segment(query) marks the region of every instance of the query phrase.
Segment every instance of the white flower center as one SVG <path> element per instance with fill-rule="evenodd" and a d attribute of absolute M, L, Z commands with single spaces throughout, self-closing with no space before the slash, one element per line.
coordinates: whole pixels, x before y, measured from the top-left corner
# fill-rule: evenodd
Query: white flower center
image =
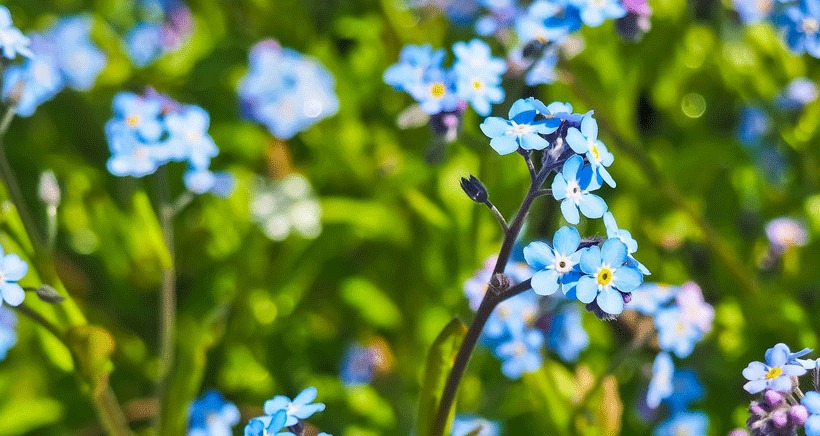
<path fill-rule="evenodd" d="M 560 254 L 556 254 L 554 262 L 551 267 L 559 274 L 564 274 L 569 272 L 573 269 L 574 265 L 572 261 L 569 256 L 565 256 Z"/>
<path fill-rule="evenodd" d="M 507 132 L 508 135 L 514 135 L 520 137 L 526 134 L 534 133 L 534 127 L 529 124 L 519 124 L 514 121 L 511 121 L 512 126 Z"/>
<path fill-rule="evenodd" d="M 522 356 L 527 353 L 527 348 L 525 344 L 520 341 L 515 343 L 513 347 L 513 355 L 518 357 Z"/>
<path fill-rule="evenodd" d="M 579 204 L 582 197 L 583 192 L 581 189 L 577 180 L 572 180 L 567 183 L 566 193 L 566 197 L 573 201 L 577 205 Z"/>
<path fill-rule="evenodd" d="M 820 29 L 820 23 L 816 18 L 808 17 L 803 19 L 802 25 L 803 31 L 808 34 L 812 34 L 817 33 Z"/>

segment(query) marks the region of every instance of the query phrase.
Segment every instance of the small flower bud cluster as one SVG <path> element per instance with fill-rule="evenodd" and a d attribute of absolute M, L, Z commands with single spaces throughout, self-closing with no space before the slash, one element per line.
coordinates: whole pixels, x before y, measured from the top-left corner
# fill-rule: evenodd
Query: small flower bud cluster
<path fill-rule="evenodd" d="M 789 436 L 795 434 L 796 429 L 805 423 L 809 415 L 806 407 L 801 404 L 791 404 L 784 394 L 768 388 L 763 394 L 761 399 L 750 404 L 749 411 L 751 415 L 747 421 L 747 425 L 753 436 Z"/>

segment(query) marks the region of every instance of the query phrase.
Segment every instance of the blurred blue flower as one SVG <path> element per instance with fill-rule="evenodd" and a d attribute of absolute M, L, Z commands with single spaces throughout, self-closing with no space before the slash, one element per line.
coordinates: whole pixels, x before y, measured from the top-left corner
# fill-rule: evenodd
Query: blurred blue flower
<path fill-rule="evenodd" d="M 295 434 L 289 431 L 279 431 L 286 427 L 286 421 L 290 418 L 285 410 L 277 410 L 269 416 L 258 417 L 251 419 L 244 429 L 244 436 L 296 436 Z"/>
<path fill-rule="evenodd" d="M 128 92 L 121 92 L 114 97 L 112 104 L 115 117 L 109 124 L 114 124 L 121 125 L 136 135 L 139 140 L 147 142 L 155 142 L 159 140 L 163 133 L 163 128 L 160 118 L 162 110 L 162 101 L 154 96 L 150 95 L 141 96 Z"/>
<path fill-rule="evenodd" d="M 493 312 L 487 322 L 480 338 L 481 342 L 489 347 L 494 347 L 499 343 L 507 340 L 512 336 L 519 334 L 522 331 L 531 329 L 536 321 L 539 313 L 539 304 L 537 295 L 533 293 L 522 293 L 506 300 L 500 303 Z"/>
<path fill-rule="evenodd" d="M 806 408 L 810 415 L 805 422 L 804 427 L 807 436 L 820 436 L 820 392 L 814 391 L 805 392 L 805 396 L 801 400 L 801 404 Z"/>
<path fill-rule="evenodd" d="M 22 95 L 13 95 L 19 101 L 16 111 L 19 116 L 30 116 L 39 105 L 51 99 L 66 86 L 82 91 L 91 88 L 107 62 L 106 56 L 90 40 L 91 19 L 86 16 L 69 16 L 59 20 L 42 34 L 30 34 L 31 50 L 35 55 L 21 64 L 11 65 L 3 73 L 3 97 L 9 99 L 13 94 L 22 91 Z"/>
<path fill-rule="evenodd" d="M 524 373 L 533 372 L 539 369 L 542 363 L 541 348 L 544 342 L 543 334 L 540 331 L 532 329 L 516 329 L 507 340 L 501 343 L 496 347 L 495 352 L 496 356 L 502 361 L 502 371 L 505 376 L 514 380 L 519 379 Z"/>
<path fill-rule="evenodd" d="M 621 3 L 617 0 L 571 0 L 569 1 L 580 10 L 580 17 L 584 24 L 591 27 L 596 27 L 601 25 L 608 19 L 617 19 L 625 16 L 627 12 Z"/>
<path fill-rule="evenodd" d="M 660 310 L 656 313 L 654 319 L 656 329 L 658 333 L 658 339 L 660 347 L 663 350 L 672 352 L 680 358 L 684 358 L 691 354 L 694 348 L 695 343 L 701 339 L 703 335 L 701 331 L 697 329 L 695 325 L 688 321 L 680 307 L 674 306 Z"/>
<path fill-rule="evenodd" d="M 561 210 L 564 217 L 570 224 L 576 224 L 580 221 L 579 211 L 588 218 L 601 218 L 607 209 L 607 205 L 602 198 L 589 192 L 600 187 L 594 175 L 593 171 L 589 165 L 583 166 L 583 158 L 577 155 L 573 155 L 565 162 L 561 173 L 556 174 L 551 186 L 553 197 L 561 202 Z"/>
<path fill-rule="evenodd" d="M 674 364 L 670 355 L 665 352 L 661 352 L 655 357 L 652 369 L 652 377 L 649 384 L 646 399 L 646 403 L 650 408 L 655 409 L 660 405 L 662 401 L 671 396 L 674 390 L 673 381 L 675 370 Z"/>
<path fill-rule="evenodd" d="M 737 133 L 738 137 L 742 143 L 752 146 L 759 146 L 763 138 L 771 132 L 772 126 L 772 122 L 768 115 L 761 109 L 753 106 L 743 108 L 741 112 L 740 117 L 740 121 Z"/>
<path fill-rule="evenodd" d="M 142 22 L 137 24 L 127 32 L 124 38 L 128 55 L 132 62 L 137 67 L 144 67 L 154 62 L 161 56 L 163 49 L 161 42 L 163 28 L 162 24 L 146 22 Z"/>
<path fill-rule="evenodd" d="M 192 168 L 183 174 L 183 180 L 186 187 L 190 192 L 199 195 L 206 193 L 211 193 L 219 197 L 228 197 L 234 190 L 236 183 L 235 177 L 231 174 L 227 172 L 213 172 L 207 169 L 200 170 Z"/>
<path fill-rule="evenodd" d="M 17 322 L 16 314 L 7 308 L 0 306 L 0 361 L 5 359 L 8 351 L 16 344 L 17 338 L 16 328 Z"/>
<path fill-rule="evenodd" d="M 768 19 L 771 15 L 774 9 L 776 0 L 733 0 L 734 9 L 738 12 L 739 17 L 741 21 L 746 24 L 750 24 L 762 21 Z"/>
<path fill-rule="evenodd" d="M 545 135 L 554 132 L 560 123 L 547 124 L 546 120 L 535 120 L 536 112 L 535 108 L 523 99 L 518 99 L 509 110 L 509 120 L 498 117 L 488 117 L 480 126 L 482 132 L 491 139 L 490 146 L 497 152 L 502 155 L 514 152 L 520 147 L 526 150 L 542 150 L 548 146 L 548 142 L 539 135 Z"/>
<path fill-rule="evenodd" d="M 454 420 L 451 429 L 451 436 L 500 436 L 500 427 L 497 422 L 486 420 L 486 419 L 471 415 L 457 415 Z"/>
<path fill-rule="evenodd" d="M 557 313 L 553 318 L 550 325 L 548 333 L 548 342 L 551 349 L 563 360 L 567 362 L 575 362 L 581 352 L 589 346 L 590 340 L 589 336 L 583 327 L 581 313 L 577 305 L 566 304 L 561 306 Z"/>
<path fill-rule="evenodd" d="M 426 73 L 431 70 L 436 70 L 440 69 L 446 53 L 443 49 L 433 50 L 431 46 L 428 44 L 423 46 L 413 45 L 408 45 L 403 48 L 399 56 L 399 62 L 389 67 L 385 72 L 382 79 L 389 85 L 393 86 L 397 90 L 408 91 L 421 82 Z"/>
<path fill-rule="evenodd" d="M 264 407 L 266 415 L 273 415 L 282 409 L 287 413 L 285 425 L 290 426 L 294 425 L 300 420 L 307 419 L 315 413 L 325 409 L 325 404 L 321 403 L 313 403 L 317 396 L 317 389 L 314 387 L 307 387 L 292 400 L 284 395 L 279 395 L 265 402 Z"/>
<path fill-rule="evenodd" d="M 621 240 L 626 245 L 628 253 L 628 259 L 627 263 L 631 266 L 635 266 L 644 275 L 651 275 L 650 271 L 632 256 L 637 251 L 638 247 L 637 241 L 633 238 L 628 230 L 620 229 L 617 225 L 614 216 L 611 212 L 606 212 L 603 216 L 603 220 L 605 225 L 608 238 L 615 238 Z"/>
<path fill-rule="evenodd" d="M 661 423 L 653 432 L 653 436 L 678 436 L 682 435 L 693 436 L 706 436 L 708 427 L 708 417 L 705 413 L 699 412 L 680 412 L 674 414 L 669 418 Z"/>
<path fill-rule="evenodd" d="M 26 294 L 23 289 L 17 282 L 23 278 L 28 271 L 28 264 L 24 261 L 15 253 L 6 254 L 1 246 L 0 248 L 0 293 L 2 297 L 0 304 L 4 303 L 13 306 L 19 306 L 23 301 Z"/>
<path fill-rule="evenodd" d="M 342 367 L 340 373 L 341 378 L 344 384 L 349 385 L 365 384 L 370 383 L 373 379 L 376 363 L 376 356 L 373 348 L 357 345 L 353 345 L 348 348 L 342 361 Z"/>
<path fill-rule="evenodd" d="M 790 110 L 796 110 L 801 109 L 808 104 L 814 102 L 818 96 L 818 89 L 816 84 L 808 78 L 803 77 L 795 79 L 789 83 L 782 93 L 778 97 L 776 101 L 779 107 Z"/>
<path fill-rule="evenodd" d="M 281 139 L 289 139 L 322 119 L 336 114 L 339 108 L 339 101 L 335 93 L 335 80 L 328 70 L 316 61 L 293 50 L 282 48 L 275 40 L 264 40 L 255 45 L 249 55 L 249 69 L 240 82 L 238 91 L 244 115 L 262 124 L 275 136 Z"/>
<path fill-rule="evenodd" d="M 627 257 L 627 248 L 619 239 L 607 239 L 600 248 L 596 246 L 589 247 L 583 252 L 580 262 L 580 269 L 585 275 L 580 278 L 576 287 L 577 298 L 582 302 L 587 304 L 595 301 L 600 308 L 608 314 L 615 315 L 619 314 L 623 311 L 624 305 L 623 293 L 634 291 L 643 282 L 643 276 L 636 268 L 626 265 Z"/>
<path fill-rule="evenodd" d="M 4 57 L 10 60 L 20 55 L 27 57 L 34 57 L 29 47 L 30 41 L 19 29 L 13 26 L 11 15 L 6 6 L 0 5 L 0 48 Z"/>
<path fill-rule="evenodd" d="M 538 295 L 553 295 L 560 287 L 565 295 L 571 291 L 580 276 L 576 269 L 581 257 L 581 252 L 577 250 L 581 241 L 580 233 L 573 227 L 563 226 L 553 236 L 553 248 L 541 241 L 535 241 L 524 247 L 524 256 L 530 266 L 536 271 L 532 277 L 532 288 Z"/>
<path fill-rule="evenodd" d="M 691 402 L 699 400 L 704 397 L 704 389 L 694 370 L 686 369 L 688 370 L 676 370 L 674 374 L 672 382 L 673 386 L 673 393 L 665 401 L 669 406 L 673 414 L 684 410 L 688 408 Z"/>
<path fill-rule="evenodd" d="M 455 76 L 456 92 L 459 98 L 468 101 L 479 115 L 485 116 L 489 115 L 492 104 L 500 103 L 504 97 L 504 92 L 501 86 L 501 75 L 508 69 L 503 59 L 493 58 L 489 46 L 481 40 L 475 39 L 468 43 L 458 42 L 453 45 L 453 50 L 456 56 L 456 60 L 453 66 Z"/>
<path fill-rule="evenodd" d="M 567 144 L 578 154 L 585 155 L 596 174 L 604 180 L 609 186 L 614 188 L 616 184 L 606 168 L 614 162 L 614 156 L 609 152 L 607 148 L 598 138 L 598 127 L 597 122 L 592 116 L 591 112 L 585 116 L 581 122 L 580 130 L 573 127 L 569 128 L 567 132 L 566 139 Z"/>
<path fill-rule="evenodd" d="M 578 30 L 582 24 L 581 17 L 577 8 L 565 1 L 557 1 L 539 0 L 532 3 L 527 10 L 516 22 L 516 32 L 520 39 L 524 43 L 536 41 L 542 44 L 563 42 L 569 34 Z"/>
<path fill-rule="evenodd" d="M 806 369 L 799 365 L 790 363 L 799 353 L 792 354 L 789 349 L 785 344 L 780 343 L 766 351 L 765 357 L 766 364 L 758 361 L 751 362 L 742 372 L 744 377 L 749 381 L 744 385 L 744 389 L 749 393 L 754 394 L 762 391 L 767 388 L 775 390 L 779 392 L 788 393 L 792 391 L 792 382 L 791 377 L 806 374 Z"/>
<path fill-rule="evenodd" d="M 782 22 L 785 28 L 787 44 L 791 50 L 797 53 L 807 53 L 813 57 L 820 58 L 820 3 L 815 0 L 801 0 L 798 5 L 788 7 L 779 21 Z"/>
<path fill-rule="evenodd" d="M 651 283 L 645 283 L 634 292 L 633 291 L 631 301 L 625 305 L 625 310 L 633 310 L 645 315 L 655 315 L 664 306 L 673 300 L 679 288 L 665 284 Z"/>
<path fill-rule="evenodd" d="M 203 396 L 193 402 L 189 410 L 189 423 L 188 436 L 227 436 L 233 434 L 231 428 L 239 422 L 240 418 L 240 414 L 238 409 L 233 403 L 226 401 L 218 391 L 214 390 L 209 390 L 203 394 Z"/>
<path fill-rule="evenodd" d="M 414 84 L 408 91 L 413 98 L 418 102 L 420 106 L 427 114 L 432 115 L 444 112 L 454 111 L 458 108 L 459 100 L 455 88 L 455 74 L 451 71 L 440 69 L 435 69 L 427 72 L 418 83 Z"/>
<path fill-rule="evenodd" d="M 193 168 L 200 170 L 208 167 L 212 158 L 218 154 L 219 150 L 208 132 L 210 117 L 205 110 L 197 106 L 189 106 L 167 114 L 164 119 L 164 123 L 168 136 L 168 142 L 176 144 L 170 147 L 181 152 L 181 156 L 173 156 L 179 159 L 186 156 Z"/>
<path fill-rule="evenodd" d="M 558 54 L 556 49 L 551 48 L 544 51 L 542 55 L 538 58 L 532 66 L 527 72 L 525 76 L 525 83 L 529 86 L 534 86 L 542 84 L 550 84 L 555 82 L 557 78 L 555 68 L 558 62 Z"/>

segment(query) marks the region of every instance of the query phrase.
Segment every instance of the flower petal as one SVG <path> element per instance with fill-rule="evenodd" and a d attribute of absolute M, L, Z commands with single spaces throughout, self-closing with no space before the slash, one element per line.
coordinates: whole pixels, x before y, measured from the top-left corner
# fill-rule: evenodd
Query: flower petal
<path fill-rule="evenodd" d="M 596 300 L 599 307 L 608 314 L 617 315 L 623 312 L 624 302 L 621 293 L 616 290 L 611 286 L 606 286 L 598 295 Z"/>
<path fill-rule="evenodd" d="M 581 128 L 580 132 L 588 139 L 594 140 L 597 139 L 598 133 L 598 126 L 597 121 L 593 118 L 591 113 L 590 113 L 583 117 L 581 124 Z"/>
<path fill-rule="evenodd" d="M 482 132 L 487 136 L 491 138 L 495 138 L 504 135 L 510 128 L 509 122 L 499 117 L 489 117 L 479 126 Z"/>
<path fill-rule="evenodd" d="M 281 395 L 276 395 L 272 400 L 267 400 L 264 404 L 264 410 L 265 414 L 270 415 L 274 415 L 278 411 L 286 408 L 291 402 L 289 398 L 285 396 Z"/>
<path fill-rule="evenodd" d="M 531 282 L 531 286 L 535 293 L 541 295 L 552 295 L 559 289 L 558 278 L 559 278 L 558 273 L 554 270 L 541 270 L 532 275 Z"/>
<path fill-rule="evenodd" d="M 627 256 L 627 248 L 625 244 L 618 239 L 607 239 L 603 244 L 601 250 L 602 262 L 611 267 L 618 268 L 626 262 Z"/>
<path fill-rule="evenodd" d="M 574 128 L 569 128 L 567 132 L 565 141 L 575 153 L 582 154 L 586 154 L 589 150 L 588 143 L 582 134 L 578 129 Z"/>
<path fill-rule="evenodd" d="M 624 266 L 617 269 L 614 273 L 612 281 L 616 288 L 622 292 L 631 292 L 638 288 L 643 283 L 643 275 L 637 269 L 630 267 Z"/>
<path fill-rule="evenodd" d="M 582 156 L 574 155 L 567 159 L 564 164 L 562 169 L 562 173 L 567 181 L 576 179 L 577 174 L 579 170 L 583 165 L 584 162 Z"/>
<path fill-rule="evenodd" d="M 574 203 L 569 199 L 565 198 L 562 202 L 560 207 L 563 215 L 566 220 L 571 224 L 576 224 L 580 221 L 580 217 L 578 209 Z"/>
<path fill-rule="evenodd" d="M 749 363 L 746 368 L 742 372 L 743 376 L 748 380 L 756 380 L 764 378 L 768 370 L 767 366 L 761 362 L 755 361 Z"/>
<path fill-rule="evenodd" d="M 563 226 L 555 234 L 553 238 L 553 246 L 556 252 L 562 255 L 567 256 L 576 252 L 580 244 L 581 240 L 580 234 L 575 227 Z"/>
<path fill-rule="evenodd" d="M 19 306 L 23 301 L 25 297 L 25 293 L 22 287 L 16 283 L 6 283 L 4 284 L 0 284 L 0 290 L 2 293 L 2 299 L 7 303 L 12 306 Z"/>
<path fill-rule="evenodd" d="M 539 241 L 534 241 L 527 245 L 523 250 L 523 254 L 526 261 L 529 266 L 535 269 L 542 269 L 553 263 L 554 259 L 553 251 L 546 243 Z"/>
<path fill-rule="evenodd" d="M 593 301 L 596 297 L 598 292 L 598 288 L 596 279 L 590 276 L 582 276 L 579 280 L 576 286 L 576 295 L 579 301 L 585 303 L 589 303 Z"/>
<path fill-rule="evenodd" d="M 305 419 L 311 416 L 315 413 L 325 410 L 325 403 L 316 403 L 314 404 L 309 404 L 302 407 L 294 413 L 294 417 L 295 416 L 300 419 Z"/>
<path fill-rule="evenodd" d="M 745 390 L 751 394 L 755 394 L 763 391 L 766 387 L 766 380 L 754 380 L 746 383 L 743 387 Z"/>
<path fill-rule="evenodd" d="M 583 194 L 578 205 L 583 215 L 589 218 L 601 218 L 608 208 L 604 200 L 599 196 L 592 194 Z"/>
<path fill-rule="evenodd" d="M 588 248 L 582 253 L 580 261 L 580 268 L 584 273 L 589 274 L 597 274 L 599 268 L 601 264 L 601 252 L 599 246 L 593 246 Z"/>
<path fill-rule="evenodd" d="M 512 135 L 502 135 L 491 139 L 490 145 L 493 149 L 501 155 L 504 155 L 512 153 L 518 150 L 518 142 L 516 137 Z"/>
<path fill-rule="evenodd" d="M 315 387 L 309 387 L 301 391 L 293 400 L 294 405 L 305 405 L 310 403 L 316 399 L 318 392 Z"/>
<path fill-rule="evenodd" d="M 549 145 L 548 141 L 537 134 L 533 133 L 531 134 L 523 135 L 521 138 L 521 148 L 529 150 L 541 150 L 547 147 Z"/>

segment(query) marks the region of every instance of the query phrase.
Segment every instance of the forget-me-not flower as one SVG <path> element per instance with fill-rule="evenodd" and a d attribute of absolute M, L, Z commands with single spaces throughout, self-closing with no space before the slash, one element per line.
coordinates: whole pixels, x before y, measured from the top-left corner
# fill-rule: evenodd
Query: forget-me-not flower
<path fill-rule="evenodd" d="M 800 0 L 798 5 L 790 6 L 785 12 L 782 19 L 785 23 L 786 31 L 786 40 L 788 45 L 791 50 L 800 53 L 804 52 L 816 58 L 820 58 L 820 3 L 815 0 Z"/>
<path fill-rule="evenodd" d="M 655 357 L 652 369 L 652 377 L 649 384 L 646 399 L 646 405 L 655 410 L 660 405 L 662 401 L 672 395 L 674 389 L 673 380 L 675 369 L 671 356 L 668 353 L 662 352 Z"/>
<path fill-rule="evenodd" d="M 13 306 L 18 306 L 24 301 L 25 293 L 23 289 L 17 282 L 25 276 L 28 270 L 28 264 L 24 261 L 16 254 L 12 253 L 8 254 L 4 254 L 4 250 L 0 246 L 0 293 L 2 297 L 0 304 L 4 303 Z"/>
<path fill-rule="evenodd" d="M 434 50 L 428 43 L 427 45 L 408 45 L 403 48 L 399 56 L 399 62 L 389 67 L 385 72 L 383 76 L 384 82 L 398 90 L 407 91 L 422 81 L 422 79 L 428 70 L 440 69 L 446 53 L 443 49 Z"/>
<path fill-rule="evenodd" d="M 540 295 L 552 295 L 561 287 L 564 294 L 568 293 L 577 281 L 580 275 L 576 270 L 576 266 L 580 261 L 582 253 L 578 250 L 581 240 L 580 233 L 573 227 L 563 226 L 554 234 L 552 247 L 543 242 L 535 241 L 524 247 L 524 256 L 530 266 L 536 271 L 533 275 L 531 281 L 533 290 Z"/>
<path fill-rule="evenodd" d="M 608 19 L 615 19 L 624 17 L 627 12 L 619 0 L 570 0 L 580 11 L 580 17 L 584 24 L 591 27 L 596 27 L 601 25 Z"/>
<path fill-rule="evenodd" d="M 325 409 L 325 404 L 321 403 L 313 403 L 317 396 L 317 389 L 314 387 L 307 387 L 292 400 L 284 395 L 279 395 L 265 402 L 264 407 L 266 415 L 273 415 L 280 410 L 285 410 L 287 416 L 285 426 L 291 426 L 295 424 L 300 420 L 307 419 L 315 413 Z"/>
<path fill-rule="evenodd" d="M 604 143 L 598 139 L 598 125 L 591 112 L 585 116 L 581 122 L 580 130 L 574 127 L 568 128 L 566 139 L 567 144 L 578 154 L 585 155 L 596 174 L 604 180 L 609 186 L 614 188 L 617 185 L 607 169 L 614 161 L 614 156 L 608 150 Z"/>
<path fill-rule="evenodd" d="M 456 56 L 456 61 L 453 67 L 455 78 L 456 93 L 458 97 L 469 102 L 478 114 L 484 116 L 489 115 L 492 104 L 500 103 L 504 97 L 504 92 L 501 86 L 501 76 L 506 70 L 506 64 L 502 59 L 492 58 L 489 46 L 482 41 L 475 39 L 468 43 L 458 42 L 454 44 L 453 49 Z"/>
<path fill-rule="evenodd" d="M 628 263 L 638 268 L 641 273 L 645 275 L 651 275 L 650 271 L 642 264 L 634 258 L 633 254 L 637 251 L 638 247 L 637 241 L 632 237 L 631 233 L 627 230 L 619 228 L 613 214 L 610 212 L 606 212 L 603 217 L 603 220 L 605 225 L 608 238 L 615 238 L 621 240 L 626 245 L 628 253 Z"/>
<path fill-rule="evenodd" d="M 289 431 L 280 431 L 286 427 L 286 422 L 289 418 L 287 412 L 284 410 L 279 410 L 269 416 L 258 417 L 251 419 L 244 429 L 244 436 L 296 436 L 295 434 Z"/>
<path fill-rule="evenodd" d="M 804 397 L 801 400 L 801 404 L 806 408 L 810 415 L 805 422 L 804 426 L 807 436 L 820 436 L 820 392 L 814 391 L 810 391 L 805 393 Z"/>
<path fill-rule="evenodd" d="M 233 434 L 231 429 L 240 421 L 240 414 L 238 409 L 233 403 L 226 401 L 218 391 L 213 390 L 209 390 L 201 397 L 192 403 L 189 412 L 189 423 L 188 436 L 227 436 Z"/>
<path fill-rule="evenodd" d="M 30 39 L 23 34 L 19 29 L 13 26 L 11 15 L 6 6 L 0 5 L 0 47 L 3 57 L 10 60 L 15 58 L 18 54 L 27 57 L 34 57 L 29 47 Z"/>
<path fill-rule="evenodd" d="M 684 358 L 691 354 L 694 348 L 695 343 L 702 338 L 704 333 L 699 330 L 684 314 L 680 307 L 675 305 L 661 310 L 656 313 L 654 319 L 655 326 L 658 333 L 659 346 L 663 350 L 672 352 L 680 358 Z"/>
<path fill-rule="evenodd" d="M 543 334 L 539 331 L 530 329 L 526 330 L 521 329 L 513 333 L 513 334 L 507 341 L 503 342 L 496 347 L 495 352 L 496 356 L 502 361 L 502 371 L 505 376 L 513 380 L 518 379 L 525 373 L 533 372 L 539 369 L 542 363 L 541 348 L 544 342 Z"/>
<path fill-rule="evenodd" d="M 582 302 L 588 304 L 594 301 L 604 312 L 614 315 L 620 314 L 624 307 L 623 293 L 633 292 L 643 281 L 643 275 L 635 268 L 626 264 L 627 258 L 627 247 L 618 239 L 607 239 L 600 248 L 596 246 L 589 247 L 583 253 L 580 260 L 580 269 L 584 274 L 579 280 L 576 286 L 576 296 Z"/>
<path fill-rule="evenodd" d="M 520 147 L 526 150 L 542 150 L 548 146 L 548 142 L 540 136 L 552 133 L 557 129 L 557 125 L 553 127 L 546 124 L 545 120 L 535 120 L 536 112 L 535 108 L 523 99 L 519 99 L 511 107 L 509 113 L 509 120 L 498 117 L 488 117 L 480 126 L 482 132 L 491 139 L 490 146 L 497 152 L 502 155 L 514 152 Z"/>
<path fill-rule="evenodd" d="M 792 376 L 799 376 L 806 373 L 806 369 L 800 365 L 792 363 L 796 357 L 801 357 L 798 355 L 793 355 L 785 344 L 780 343 L 767 350 L 765 357 L 766 363 L 755 361 L 750 363 L 742 372 L 743 376 L 749 381 L 744 385 L 744 389 L 752 394 L 760 392 L 767 388 L 775 390 L 779 392 L 787 393 L 792 391 Z"/>
<path fill-rule="evenodd" d="M 575 154 L 565 162 L 561 172 L 556 175 L 551 185 L 553 198 L 562 202 L 560 208 L 565 219 L 572 224 L 577 224 L 580 218 L 579 211 L 588 218 L 601 218 L 607 209 L 607 205 L 602 198 L 589 192 L 599 188 L 599 186 L 590 165 L 583 166 L 583 158 Z"/>
<path fill-rule="evenodd" d="M 583 329 L 581 313 L 577 305 L 571 304 L 565 304 L 559 309 L 557 314 L 552 318 L 548 333 L 548 343 L 551 349 L 563 360 L 567 362 L 575 362 L 578 358 L 579 354 L 589 346 L 590 340 L 588 333 Z"/>

